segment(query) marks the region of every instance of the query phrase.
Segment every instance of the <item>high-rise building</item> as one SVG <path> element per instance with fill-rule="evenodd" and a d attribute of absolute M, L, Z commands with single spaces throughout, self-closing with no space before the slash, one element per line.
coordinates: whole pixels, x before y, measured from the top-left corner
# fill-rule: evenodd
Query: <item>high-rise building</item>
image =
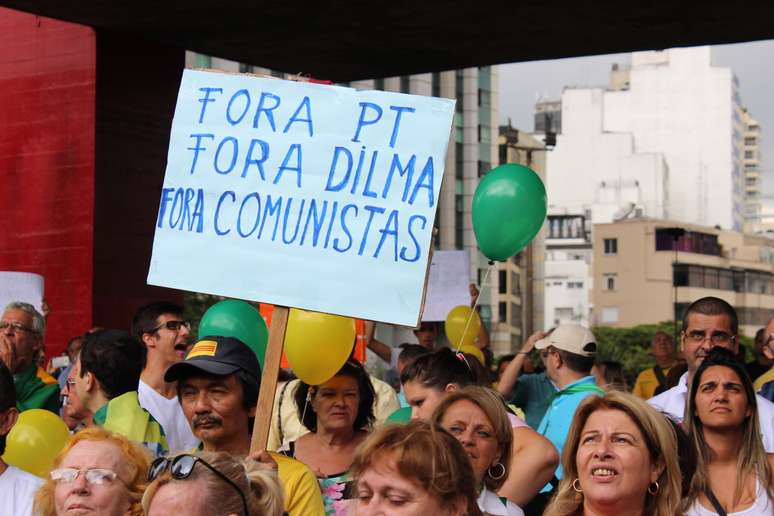
<path fill-rule="evenodd" d="M 473 195 L 481 177 L 499 163 L 497 122 L 498 116 L 497 66 L 487 66 L 440 72 L 351 82 L 345 85 L 358 89 L 373 89 L 456 99 L 456 112 L 445 164 L 445 171 L 435 223 L 437 230 L 435 247 L 442 250 L 468 250 L 471 258 L 470 279 L 480 285 L 479 312 L 483 321 L 490 329 L 492 349 L 503 353 L 511 350 L 516 335 L 519 339 L 521 326 L 502 326 L 511 320 L 511 315 L 521 310 L 521 293 L 524 271 L 519 270 L 514 282 L 509 269 L 503 278 L 496 265 L 487 277 L 488 260 L 479 253 L 472 225 L 471 210 Z M 267 69 L 194 53 L 187 51 L 186 66 L 194 68 L 211 68 L 235 72 L 247 72 L 291 79 L 291 75 Z M 376 332 L 380 339 L 393 345 L 414 340 L 410 329 L 379 325 Z M 509 302 L 503 318 L 502 302 Z M 528 311 L 537 318 L 539 311 Z M 506 286 L 499 284 L 504 278 Z M 480 286 L 486 276 L 486 284 Z"/>
<path fill-rule="evenodd" d="M 661 153 L 669 170 L 666 210 L 668 218 L 697 224 L 741 230 L 744 222 L 744 181 L 741 156 L 743 127 L 741 102 L 738 91 L 738 82 L 731 69 L 713 65 L 712 48 L 706 46 L 632 53 L 631 67 L 614 69 L 611 84 L 614 88 L 601 94 L 602 119 L 587 119 L 587 127 L 607 132 L 628 133 L 632 135 L 634 153 Z M 553 180 L 553 172 L 562 173 L 550 166 Z"/>
<path fill-rule="evenodd" d="M 762 202 L 763 190 L 761 165 L 761 129 L 759 124 L 746 109 L 742 109 L 742 119 L 744 131 L 742 146 L 742 157 L 745 185 L 745 197 L 744 220 L 746 231 L 755 231 L 762 221 Z"/>

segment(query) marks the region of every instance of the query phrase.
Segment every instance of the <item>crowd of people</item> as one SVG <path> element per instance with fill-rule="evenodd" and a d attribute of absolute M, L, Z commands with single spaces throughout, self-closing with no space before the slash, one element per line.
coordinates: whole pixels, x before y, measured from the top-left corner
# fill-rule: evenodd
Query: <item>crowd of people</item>
<path fill-rule="evenodd" d="M 436 325 L 423 323 L 415 332 L 417 342 L 393 348 L 375 339 L 372 324 L 367 322 L 366 344 L 384 361 L 398 385 L 373 377 L 360 362 L 351 357 L 331 379 L 313 386 L 280 371 L 266 450 L 250 451 L 262 375 L 259 359 L 245 342 L 228 335 L 193 335 L 180 306 L 163 301 L 140 307 L 127 330 L 92 328 L 67 342 L 68 365 L 55 371 L 44 366 L 46 318 L 28 303 L 14 302 L 4 308 L 0 322 L 0 456 L 21 412 L 47 410 L 59 416 L 72 434 L 44 479 L 0 460 L 0 515 L 93 516 L 228 515 L 352 516 L 573 515 L 743 516 L 774 515 L 774 319 L 756 334 L 755 361 L 744 364 L 735 309 L 719 298 L 707 297 L 693 302 L 683 315 L 679 352 L 671 335 L 659 331 L 651 338 L 653 366 L 639 373 L 631 389 L 621 363 L 600 360 L 594 332 L 575 323 L 530 335 L 516 353 L 492 362 L 487 331 L 482 327 L 475 354 L 460 353 L 441 344 Z"/>

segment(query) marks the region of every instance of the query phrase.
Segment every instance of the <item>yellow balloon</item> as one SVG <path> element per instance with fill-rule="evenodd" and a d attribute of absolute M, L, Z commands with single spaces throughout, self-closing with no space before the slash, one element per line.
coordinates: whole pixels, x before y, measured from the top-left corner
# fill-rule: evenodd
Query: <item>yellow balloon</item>
<path fill-rule="evenodd" d="M 63 448 L 70 437 L 67 426 L 61 419 L 51 412 L 43 409 L 31 409 L 21 413 L 16 423 L 11 430 L 7 437 L 6 451 L 2 458 L 7 463 L 40 477 L 46 477 L 52 468 L 54 459 Z"/>
<path fill-rule="evenodd" d="M 291 308 L 285 338 L 284 349 L 287 359 L 297 377 L 309 385 L 319 385 L 333 377 L 341 368 L 350 356 L 356 336 L 354 320 L 350 318 Z"/>
<path fill-rule="evenodd" d="M 445 332 L 453 350 L 463 346 L 472 346 L 479 334 L 481 323 L 478 313 L 467 306 L 461 305 L 452 309 L 447 316 L 445 323 Z M 470 317 L 470 323 L 467 322 Z M 467 331 L 465 329 L 467 324 Z"/>
<path fill-rule="evenodd" d="M 481 365 L 485 365 L 485 358 L 483 352 L 479 348 L 474 345 L 464 345 L 460 348 L 460 352 L 474 356 L 481 364 Z"/>

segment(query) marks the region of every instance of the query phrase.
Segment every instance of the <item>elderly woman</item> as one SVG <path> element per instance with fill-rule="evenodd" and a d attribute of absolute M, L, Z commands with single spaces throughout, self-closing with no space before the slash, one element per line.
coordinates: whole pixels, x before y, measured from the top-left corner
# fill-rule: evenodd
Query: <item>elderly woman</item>
<path fill-rule="evenodd" d="M 446 348 L 421 356 L 403 370 L 400 378 L 408 402 L 412 408 L 412 417 L 420 419 L 429 419 L 438 405 L 450 394 L 466 386 L 480 383 L 466 362 Z M 511 448 L 510 467 L 505 480 L 498 493 L 520 506 L 526 505 L 552 478 L 558 462 L 558 455 L 555 447 L 544 437 L 534 431 L 515 415 L 511 415 L 512 439 L 514 444 Z"/>
<path fill-rule="evenodd" d="M 372 516 L 388 514 L 392 516 L 480 516 L 481 512 L 477 506 L 474 474 L 465 452 L 457 440 L 441 428 L 425 421 L 413 421 L 405 425 L 388 425 L 377 430 L 364 442 L 354 459 L 351 470 L 356 487 L 356 499 L 352 507 L 354 516 Z"/>
<path fill-rule="evenodd" d="M 681 480 L 677 454 L 677 445 L 674 430 L 665 417 L 635 396 L 614 390 L 603 397 L 592 396 L 583 401 L 577 409 L 563 453 L 564 474 L 554 498 L 545 511 L 546 516 L 592 515 L 598 516 L 642 515 L 655 516 L 676 516 L 680 514 Z"/>
<path fill-rule="evenodd" d="M 446 397 L 436 409 L 432 417 L 433 422 L 440 425 L 455 437 L 462 445 L 471 461 L 477 486 L 480 490 L 478 501 L 479 508 L 485 513 L 494 516 L 524 516 L 522 509 L 506 499 L 502 499 L 495 494 L 506 481 L 510 467 L 512 439 L 512 428 L 506 409 L 504 400 L 493 390 L 477 386 L 469 386 Z"/>
<path fill-rule="evenodd" d="M 743 365 L 735 360 L 733 352 L 717 347 L 712 349 L 695 373 L 691 387 L 686 419 L 684 423 L 697 451 L 697 468 L 691 480 L 688 496 L 684 501 L 686 514 L 699 516 L 720 514 L 753 516 L 774 514 L 773 454 L 767 457 L 761 440 L 757 402 L 752 382 Z"/>
<path fill-rule="evenodd" d="M 148 479 L 152 481 L 141 501 L 147 516 L 185 515 L 190 516 L 230 515 L 250 516 L 254 515 L 269 516 L 278 516 L 282 514 L 283 501 L 282 488 L 277 478 L 276 470 L 269 469 L 252 459 L 238 459 L 224 452 L 200 452 L 196 454 L 184 454 L 171 458 L 157 458 L 151 466 Z"/>
<path fill-rule="evenodd" d="M 79 432 L 72 437 L 63 450 L 55 459 L 49 479 L 36 494 L 34 512 L 42 516 L 59 516 L 89 514 L 95 516 L 142 516 L 141 498 L 146 485 L 146 478 L 150 460 L 146 451 L 122 436 L 97 427 L 92 427 Z"/>
<path fill-rule="evenodd" d="M 326 514 L 345 514 L 348 499 L 351 491 L 347 474 L 353 459 L 356 448 L 367 436 L 374 419 L 373 410 L 374 390 L 366 372 L 358 362 L 349 360 L 333 378 L 318 386 L 311 386 L 301 382 L 294 395 L 300 420 L 311 432 L 288 444 L 289 448 L 281 452 L 307 464 L 317 476 L 323 498 Z"/>

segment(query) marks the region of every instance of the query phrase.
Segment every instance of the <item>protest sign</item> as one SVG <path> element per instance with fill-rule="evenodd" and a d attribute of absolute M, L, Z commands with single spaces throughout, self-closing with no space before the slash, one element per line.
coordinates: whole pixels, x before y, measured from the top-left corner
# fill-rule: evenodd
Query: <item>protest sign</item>
<path fill-rule="evenodd" d="M 184 71 L 172 126 L 167 167 L 160 201 L 148 283 L 409 326 L 418 324 L 434 222 L 454 108 L 452 100 L 220 73 L 188 70 Z"/>
<path fill-rule="evenodd" d="M 457 306 L 470 304 L 470 261 L 469 252 L 464 250 L 456 250 L 454 251 L 435 251 L 432 256 L 424 309 L 422 315 L 422 321 L 445 321 L 450 310 Z"/>
<path fill-rule="evenodd" d="M 42 304 L 44 293 L 44 277 L 38 274 L 32 273 L 22 272 L 0 271 L 0 310 L 10 303 L 16 301 L 22 301 L 33 305 L 38 311 L 42 313 Z"/>

